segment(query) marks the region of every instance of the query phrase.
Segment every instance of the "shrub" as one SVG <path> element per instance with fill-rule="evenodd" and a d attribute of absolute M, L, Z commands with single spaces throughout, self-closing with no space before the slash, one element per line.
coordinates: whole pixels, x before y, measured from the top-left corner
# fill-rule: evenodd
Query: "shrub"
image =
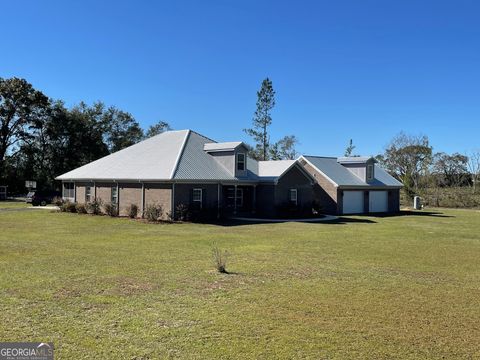
<path fill-rule="evenodd" d="M 174 220 L 174 217 L 171 211 L 167 211 L 165 214 L 166 219 L 171 222 L 175 221 Z"/>
<path fill-rule="evenodd" d="M 110 203 L 105 203 L 103 207 L 106 214 L 112 217 L 114 217 L 118 216 L 118 210 L 116 204 L 109 202 Z"/>
<path fill-rule="evenodd" d="M 87 214 L 87 210 L 85 204 L 78 203 L 77 205 L 76 203 L 76 212 L 80 214 Z"/>
<path fill-rule="evenodd" d="M 86 204 L 86 208 L 88 213 L 95 215 L 99 215 L 103 212 L 101 211 L 102 203 L 101 199 L 94 199 L 94 200 Z"/>
<path fill-rule="evenodd" d="M 188 220 L 188 216 L 189 210 L 188 206 L 182 203 L 179 203 L 175 208 L 175 219 L 179 221 L 186 221 Z"/>
<path fill-rule="evenodd" d="M 162 216 L 163 212 L 162 206 L 158 204 L 152 203 L 154 204 L 150 204 L 146 207 L 144 216 L 148 221 L 153 222 L 160 220 Z"/>
<path fill-rule="evenodd" d="M 60 207 L 64 202 L 62 198 L 57 196 L 52 199 L 52 204 L 56 206 L 59 206 Z"/>
<path fill-rule="evenodd" d="M 76 211 L 76 204 L 69 201 L 65 201 L 61 206 L 60 209 L 62 212 L 66 212 L 75 213 Z"/>
<path fill-rule="evenodd" d="M 213 259 L 215 267 L 219 273 L 229 274 L 228 273 L 227 269 L 226 271 L 226 266 L 228 255 L 227 251 L 226 250 L 222 251 L 215 242 L 213 245 L 212 251 Z"/>
<path fill-rule="evenodd" d="M 136 218 L 138 214 L 138 206 L 135 204 L 131 204 L 128 208 L 128 216 L 133 219 L 134 218 Z"/>

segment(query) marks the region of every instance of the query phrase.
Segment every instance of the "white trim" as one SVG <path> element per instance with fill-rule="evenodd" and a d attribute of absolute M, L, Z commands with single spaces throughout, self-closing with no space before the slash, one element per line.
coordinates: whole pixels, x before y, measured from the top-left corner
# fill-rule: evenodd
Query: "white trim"
<path fill-rule="evenodd" d="M 178 167 L 180 159 L 183 154 L 186 144 L 191 132 L 191 130 L 188 130 L 186 134 L 185 138 L 183 142 L 180 150 L 176 160 L 170 176 L 170 180 L 174 180 L 173 179 Z"/>
<path fill-rule="evenodd" d="M 113 205 L 114 201 L 113 203 L 113 189 L 116 189 L 116 198 L 115 205 L 117 205 L 118 207 L 119 199 L 118 183 L 116 183 L 116 186 L 111 186 L 111 194 L 110 201 Z"/>
<path fill-rule="evenodd" d="M 298 189 L 296 188 L 290 188 L 289 191 L 289 201 L 295 203 L 295 205 L 298 205 Z M 293 201 L 292 198 L 292 194 L 295 194 L 295 198 Z"/>
<path fill-rule="evenodd" d="M 235 171 L 236 172 L 245 172 L 247 169 L 247 157 L 245 153 L 236 153 Z M 241 171 L 238 167 L 239 163 L 239 157 L 240 155 L 243 156 L 243 168 Z"/>
<path fill-rule="evenodd" d="M 324 172 L 319 169 L 312 163 L 302 155 L 299 159 L 303 159 L 304 160 L 311 166 L 315 169 L 324 177 L 336 187 L 340 186 L 339 185 L 325 174 Z"/>
<path fill-rule="evenodd" d="M 280 179 L 286 174 L 294 167 L 297 167 L 305 176 L 309 178 L 314 182 L 315 182 L 315 178 L 307 171 L 303 168 L 302 164 L 300 163 L 298 159 L 293 163 L 281 174 L 275 179 L 274 183 L 277 184 Z"/>
<path fill-rule="evenodd" d="M 91 189 L 92 190 L 90 185 L 85 185 L 85 202 L 90 202 L 91 202 L 91 197 L 92 193 Z M 89 195 L 89 200 L 87 201 L 87 187 L 89 190 L 89 192 L 88 197 Z"/>
<path fill-rule="evenodd" d="M 200 208 L 203 208 L 203 189 L 199 188 L 193 188 L 192 197 L 192 201 L 193 203 L 198 202 L 200 203 Z M 200 200 L 195 200 L 195 193 L 196 191 L 200 191 Z"/>

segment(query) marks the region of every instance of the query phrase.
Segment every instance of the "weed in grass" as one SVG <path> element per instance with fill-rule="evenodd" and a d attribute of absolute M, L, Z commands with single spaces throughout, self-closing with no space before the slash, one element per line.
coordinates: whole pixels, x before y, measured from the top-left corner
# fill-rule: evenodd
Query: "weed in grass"
<path fill-rule="evenodd" d="M 227 260 L 228 256 L 228 252 L 225 250 L 222 251 L 218 246 L 218 244 L 214 243 L 213 245 L 212 252 L 214 264 L 216 269 L 219 273 L 228 274 L 228 272 L 226 269 Z"/>

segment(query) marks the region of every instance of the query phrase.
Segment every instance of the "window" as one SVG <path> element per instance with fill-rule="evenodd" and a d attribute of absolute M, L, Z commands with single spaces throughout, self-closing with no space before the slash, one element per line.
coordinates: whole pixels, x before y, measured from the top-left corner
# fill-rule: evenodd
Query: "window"
<path fill-rule="evenodd" d="M 118 190 L 116 185 L 111 187 L 111 203 L 115 205 L 118 203 Z"/>
<path fill-rule="evenodd" d="M 85 202 L 90 202 L 91 200 L 91 188 L 90 186 L 86 186 L 85 191 Z"/>
<path fill-rule="evenodd" d="M 232 187 L 231 188 L 227 188 L 227 197 L 228 201 L 227 202 L 228 206 L 229 206 L 233 207 L 236 202 L 236 207 L 243 207 L 243 202 L 244 196 L 243 198 L 244 193 L 242 188 L 237 188 L 236 195 L 235 194 L 235 189 L 236 188 Z"/>
<path fill-rule="evenodd" d="M 367 166 L 367 180 L 373 180 L 374 176 L 374 166 L 370 164 L 368 165 Z"/>
<path fill-rule="evenodd" d="M 75 197 L 74 188 L 74 184 L 73 182 L 71 183 L 64 183 L 63 186 L 63 197 L 72 199 Z"/>
<path fill-rule="evenodd" d="M 237 188 L 236 201 L 237 208 L 238 207 L 243 207 L 243 189 L 239 188 Z"/>
<path fill-rule="evenodd" d="M 246 158 L 244 153 L 238 153 L 237 156 L 237 171 L 245 171 L 246 167 Z"/>
<path fill-rule="evenodd" d="M 297 189 L 290 189 L 289 192 L 289 201 L 294 204 L 297 205 L 298 194 Z"/>
<path fill-rule="evenodd" d="M 202 189 L 193 189 L 193 195 L 192 199 L 194 204 L 199 206 L 201 209 L 202 205 L 202 194 L 203 196 L 202 191 L 203 193 Z"/>

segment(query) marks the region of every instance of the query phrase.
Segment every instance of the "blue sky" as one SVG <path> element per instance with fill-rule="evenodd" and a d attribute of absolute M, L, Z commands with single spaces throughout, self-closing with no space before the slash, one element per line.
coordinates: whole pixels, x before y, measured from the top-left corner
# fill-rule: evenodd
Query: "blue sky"
<path fill-rule="evenodd" d="M 249 140 L 241 130 L 250 126 L 260 82 L 267 76 L 272 79 L 277 94 L 271 130 L 272 141 L 286 134 L 296 134 L 301 142 L 298 148 L 302 154 L 342 155 L 349 139 L 353 137 L 357 154 L 372 155 L 379 153 L 393 136 L 402 130 L 408 133 L 428 135 L 436 151 L 463 152 L 480 147 L 480 1 L 365 0 L 337 1 L 31 1 L 2 2 L 0 77 L 24 77 L 50 97 L 65 100 L 68 105 L 99 100 L 132 113 L 144 127 L 159 120 L 166 120 L 176 129 L 191 128 L 219 141 Z"/>

